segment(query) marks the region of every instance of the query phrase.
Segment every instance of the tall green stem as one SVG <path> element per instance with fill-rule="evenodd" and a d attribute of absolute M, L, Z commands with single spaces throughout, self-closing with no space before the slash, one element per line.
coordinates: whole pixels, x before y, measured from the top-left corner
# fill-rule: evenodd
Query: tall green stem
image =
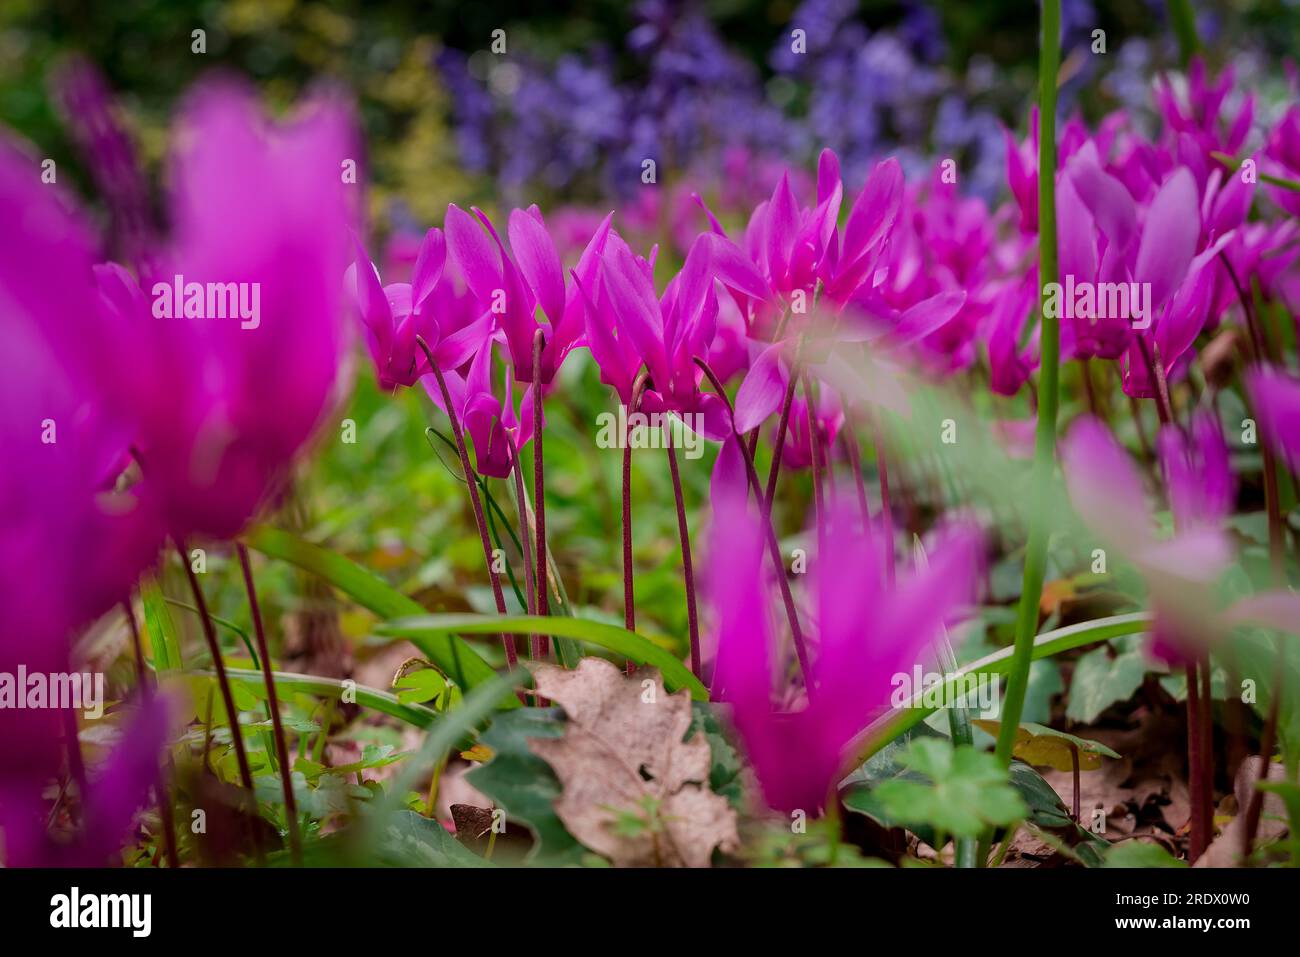
<path fill-rule="evenodd" d="M 1191 59 L 1199 50 L 1199 40 L 1196 27 L 1195 16 L 1190 0 L 1165 0 L 1170 22 L 1178 42 L 1181 66 L 1186 69 Z"/>
<path fill-rule="evenodd" d="M 1009 768 L 1026 692 L 1044 575 L 1050 513 L 1047 507 L 1055 456 L 1059 366 L 1059 322 L 1041 309 L 1041 367 L 1034 464 L 1034 510 L 1031 516 L 1015 645 L 996 750 L 999 761 Z M 1039 277 L 1042 288 L 1058 280 L 1055 192 L 1056 152 L 1056 99 L 1060 49 L 1060 0 L 1041 0 L 1042 24 L 1039 75 Z"/>

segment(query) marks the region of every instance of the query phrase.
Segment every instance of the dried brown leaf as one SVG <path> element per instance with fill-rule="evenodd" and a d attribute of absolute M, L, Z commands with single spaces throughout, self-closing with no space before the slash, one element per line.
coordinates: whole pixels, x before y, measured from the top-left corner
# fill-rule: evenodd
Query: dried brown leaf
<path fill-rule="evenodd" d="M 643 667 L 629 677 L 604 659 L 584 658 L 575 671 L 545 664 L 534 667 L 535 685 L 539 693 L 562 706 L 568 718 L 563 738 L 530 740 L 531 750 L 550 764 L 564 788 L 554 807 L 559 818 L 578 841 L 621 866 L 708 866 L 714 849 L 735 850 L 739 843 L 736 814 L 727 801 L 707 788 L 711 759 L 708 743 L 700 732 L 683 741 L 692 718 L 689 692 L 668 695 L 657 671 Z M 619 827 L 630 815 L 645 820 L 645 827 Z"/>

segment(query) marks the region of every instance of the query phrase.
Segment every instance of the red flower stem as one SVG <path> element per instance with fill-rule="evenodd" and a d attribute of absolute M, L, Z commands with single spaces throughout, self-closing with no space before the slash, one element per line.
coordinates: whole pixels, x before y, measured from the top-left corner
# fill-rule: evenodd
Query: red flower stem
<path fill-rule="evenodd" d="M 416 335 L 416 342 L 424 353 L 437 382 L 444 407 L 449 419 L 469 494 L 498 614 L 506 615 L 506 605 L 500 579 L 493 567 L 492 548 L 488 533 L 482 504 L 470 462 L 460 419 L 453 407 L 450 394 L 444 376 L 427 343 L 422 336 Z M 501 633 L 500 638 L 504 649 L 508 665 L 512 670 L 517 664 L 517 656 L 513 638 Z"/>
<path fill-rule="evenodd" d="M 771 463 L 767 480 L 766 491 L 762 504 L 769 520 L 772 512 L 785 439 L 798 377 L 794 369 L 791 369 L 788 384 L 783 401 L 773 448 Z"/>
<path fill-rule="evenodd" d="M 544 616 L 549 615 L 549 603 L 547 591 L 547 580 L 545 508 L 543 436 L 543 396 L 541 370 L 544 344 L 544 332 L 539 328 L 534 335 L 532 363 L 533 383 L 534 503 L 534 510 L 536 526 L 536 553 L 538 557 L 536 581 L 537 597 L 537 614 Z M 539 636 L 540 657 L 545 658 L 549 652 L 549 640 L 547 636 Z"/>
<path fill-rule="evenodd" d="M 1200 664 L 1200 673 L 1201 687 L 1200 691 L 1201 719 L 1200 727 L 1203 771 L 1203 815 L 1207 846 L 1214 834 L 1213 817 L 1214 806 L 1213 795 L 1214 767 L 1213 732 L 1212 722 L 1213 709 L 1211 662 L 1208 655 L 1203 655 Z"/>
<path fill-rule="evenodd" d="M 810 698 L 814 693 L 809 660 L 805 643 L 786 573 L 785 565 L 771 519 L 764 506 L 765 500 L 762 494 L 753 458 L 748 452 L 748 448 L 737 433 L 737 443 L 745 460 L 747 475 L 751 491 L 758 505 L 762 518 L 770 556 L 776 572 L 776 577 L 782 596 L 797 656 Z M 696 357 L 695 361 L 709 380 L 715 392 L 725 404 L 735 434 L 735 419 L 734 408 L 719 379 L 704 359 Z"/>
<path fill-rule="evenodd" d="M 1128 400 L 1135 426 L 1137 436 L 1144 458 L 1149 462 L 1155 458 L 1142 421 L 1140 407 L 1135 397 L 1129 395 Z"/>
<path fill-rule="evenodd" d="M 212 658 L 218 684 L 231 728 L 233 744 L 243 786 L 251 793 L 253 788 L 251 775 L 234 700 L 215 630 L 201 587 L 188 559 L 183 543 L 177 540 L 176 545 L 179 558 L 186 573 L 199 615 L 206 643 Z"/>
<path fill-rule="evenodd" d="M 1263 464 L 1263 476 L 1268 526 L 1270 558 L 1274 577 L 1279 583 L 1285 582 L 1284 553 L 1285 549 L 1284 530 L 1280 510 L 1276 460 L 1269 442 L 1260 442 Z M 1252 303 L 1227 256 L 1221 252 L 1219 256 L 1237 292 L 1246 320 L 1252 345 L 1254 364 L 1263 367 L 1268 356 L 1267 344 Z"/>
<path fill-rule="evenodd" d="M 239 541 L 236 547 L 251 613 L 257 647 L 267 692 L 286 811 L 292 861 L 297 865 L 301 865 L 301 843 L 297 807 L 292 784 L 291 769 L 271 664 L 270 656 L 246 545 Z"/>
<path fill-rule="evenodd" d="M 633 380 L 623 438 L 621 519 L 622 529 L 622 557 L 624 596 L 624 613 L 625 629 L 635 632 L 635 610 L 631 499 L 631 429 L 630 418 L 639 408 L 642 396 L 648 380 L 648 371 L 643 369 Z M 625 664 L 625 673 L 631 676 L 636 664 L 629 658 Z"/>
<path fill-rule="evenodd" d="M 1087 357 L 1080 360 L 1080 373 L 1084 385 L 1090 413 L 1095 417 L 1104 419 L 1099 406 L 1097 397 L 1090 371 L 1090 363 Z"/>
<path fill-rule="evenodd" d="M 1200 725 L 1200 712 L 1197 667 L 1195 662 L 1188 662 L 1185 668 L 1187 695 L 1186 704 L 1189 766 L 1190 834 L 1188 857 L 1193 864 L 1204 852 L 1207 843 L 1204 808 L 1205 792 L 1203 786 L 1203 758 Z"/>
<path fill-rule="evenodd" d="M 887 581 L 891 586 L 895 580 L 895 549 L 892 506 L 890 491 L 888 466 L 884 435 L 878 417 L 873 415 L 871 420 L 879 480 L 883 545 Z"/>
<path fill-rule="evenodd" d="M 1158 356 L 1154 356 L 1151 345 L 1142 336 L 1138 336 L 1136 340 L 1149 376 L 1155 387 L 1154 397 L 1161 426 L 1173 424 L 1173 414 L 1169 391 L 1162 364 L 1159 360 Z"/>
<path fill-rule="evenodd" d="M 1081 811 L 1080 764 L 1080 759 L 1078 746 L 1071 742 L 1069 746 L 1072 760 L 1072 783 L 1073 787 L 1072 798 L 1072 816 L 1076 824 L 1080 823 Z"/>
<path fill-rule="evenodd" d="M 789 321 L 791 313 L 784 309 L 775 329 L 772 341 L 773 343 L 781 341 L 786 327 Z M 756 456 L 760 430 L 757 426 L 748 434 L 748 451 L 751 458 Z"/>
<path fill-rule="evenodd" d="M 179 867 L 179 857 L 174 830 L 174 821 L 169 794 L 160 771 L 155 778 L 155 785 L 163 827 L 164 844 L 169 866 L 173 868 Z M 130 600 L 123 600 L 122 607 L 130 629 L 136 663 L 137 679 L 143 699 L 148 701 L 152 695 L 152 687 L 148 677 L 139 629 Z"/>
<path fill-rule="evenodd" d="M 1263 478 L 1268 526 L 1270 559 L 1273 576 L 1278 583 L 1285 583 L 1284 554 L 1284 529 L 1280 512 L 1276 461 L 1270 443 L 1261 441 Z M 1277 727 L 1280 715 L 1280 700 L 1285 672 L 1285 644 L 1278 637 L 1275 676 L 1269 708 L 1261 735 L 1259 755 L 1260 760 L 1256 784 L 1267 780 L 1269 765 L 1277 737 Z M 1251 340 L 1254 364 L 1263 365 L 1267 355 L 1267 345 L 1252 304 L 1228 257 L 1220 252 L 1220 259 L 1229 275 L 1240 300 Z M 1243 857 L 1251 854 L 1262 813 L 1263 794 L 1256 786 L 1247 805 L 1243 838 Z"/>
<path fill-rule="evenodd" d="M 536 598 L 534 589 L 535 571 L 532 549 L 532 532 L 527 514 L 527 497 L 519 451 L 513 437 L 509 437 L 512 468 L 519 514 L 520 538 L 524 560 L 526 609 L 529 616 L 536 613 Z M 537 636 L 532 634 L 529 639 L 531 655 L 536 658 L 538 653 Z"/>
<path fill-rule="evenodd" d="M 1276 741 L 1280 704 L 1280 688 L 1285 676 L 1283 647 L 1279 641 L 1278 664 L 1268 713 L 1261 735 L 1259 751 L 1260 766 L 1256 778 L 1256 785 L 1268 779 L 1268 771 Z M 1245 826 L 1243 830 L 1242 853 L 1243 858 L 1250 858 L 1262 813 L 1263 793 L 1255 786 L 1245 813 Z"/>
<path fill-rule="evenodd" d="M 674 492 L 683 565 L 683 574 L 686 596 L 690 645 L 691 671 L 697 678 L 701 676 L 701 666 L 698 621 L 690 541 L 682 488 L 677 459 L 671 436 L 671 426 L 668 426 L 665 445 L 669 463 Z"/>

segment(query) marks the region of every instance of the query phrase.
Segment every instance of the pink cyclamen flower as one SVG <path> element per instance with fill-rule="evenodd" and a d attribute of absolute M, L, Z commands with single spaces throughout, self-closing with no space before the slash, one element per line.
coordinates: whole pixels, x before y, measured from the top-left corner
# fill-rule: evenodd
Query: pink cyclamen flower
<path fill-rule="evenodd" d="M 1196 418 L 1190 443 L 1171 425 L 1163 430 L 1159 441 L 1161 462 L 1176 524 L 1174 537 L 1162 541 L 1156 534 L 1154 516 L 1147 503 L 1138 469 L 1101 421 L 1086 416 L 1074 425 L 1062 446 L 1063 466 L 1072 501 L 1079 514 L 1107 546 L 1114 548 L 1132 562 L 1146 580 L 1157 622 L 1150 650 L 1154 657 L 1171 663 L 1182 661 L 1217 636 L 1218 611 L 1213 602 L 1211 588 L 1232 559 L 1232 546 L 1222 524 L 1233 503 L 1233 481 L 1226 447 L 1217 423 L 1206 414 Z"/>
<path fill-rule="evenodd" d="M 955 183 L 944 183 L 938 168 L 929 183 L 909 187 L 881 267 L 887 276 L 876 290 L 880 300 L 902 317 L 912 308 L 943 293 L 962 293 L 958 309 L 918 339 L 917 354 L 940 374 L 966 368 L 976 360 L 975 339 L 987 320 L 996 288 L 991 278 L 996 229 L 983 200 L 960 195 Z"/>
<path fill-rule="evenodd" d="M 1276 369 L 1265 367 L 1250 371 L 1247 376 L 1248 388 L 1263 437 L 1282 457 L 1292 471 L 1300 471 L 1300 381 Z"/>
<path fill-rule="evenodd" d="M 357 259 L 348 274 L 349 285 L 353 287 L 366 339 L 382 389 L 409 387 L 431 372 L 428 359 L 416 341 L 419 336 L 428 345 L 440 369 L 456 369 L 470 360 L 494 324 L 491 312 L 480 312 L 472 297 L 458 292 L 446 264 L 446 251 L 442 231 L 430 228 L 423 240 L 411 272 L 411 281 L 381 285 L 379 272 L 357 244 Z"/>
<path fill-rule="evenodd" d="M 710 234 L 702 234 L 691 247 L 681 270 L 667 285 L 661 297 L 655 293 L 652 262 L 635 255 L 621 238 L 611 235 L 593 282 L 579 276 L 577 285 L 586 304 L 587 340 L 605 382 L 615 388 L 625 405 L 631 401 L 632 384 L 643 364 L 650 378 L 641 406 L 643 411 L 700 415 L 700 432 L 717 441 L 731 432 L 724 400 L 699 388 L 703 374 L 694 361 L 709 356 L 719 312 L 712 255 L 718 245 Z"/>
<path fill-rule="evenodd" d="M 453 204 L 448 207 L 445 224 L 448 253 L 483 311 L 492 313 L 503 331 L 516 382 L 532 382 L 534 339 L 538 329 L 543 331 L 544 343 L 541 359 L 541 382 L 549 384 L 571 350 L 583 344 L 585 307 L 575 285 L 567 285 L 561 259 L 537 206 L 511 212 L 508 227 L 510 252 L 487 216 L 476 208 L 473 217 Z M 586 246 L 575 271 L 581 281 L 592 282 L 610 231 L 611 214 L 604 219 Z M 544 327 L 535 316 L 539 309 L 548 322 Z"/>
<path fill-rule="evenodd" d="M 831 519 L 827 554 L 835 556 L 817 573 L 816 600 L 818 631 L 810 676 L 812 692 L 793 694 L 773 687 L 773 676 L 780 671 L 768 609 L 770 590 L 765 575 L 763 535 L 737 484 L 716 490 L 710 587 L 717 618 L 717 651 L 712 696 L 732 706 L 732 719 L 756 773 L 766 803 L 775 810 L 820 812 L 844 765 L 846 747 L 888 703 L 896 674 L 908 673 L 924 659 L 944 624 L 973 599 L 980 566 L 978 537 L 970 531 L 956 531 L 933 551 L 930 568 L 903 577 L 893 589 L 886 582 L 880 548 L 857 530 L 847 511 Z"/>
<path fill-rule="evenodd" d="M 1215 78 L 1211 78 L 1202 57 L 1194 57 L 1185 76 L 1161 76 L 1155 91 L 1156 104 L 1165 119 L 1165 139 L 1178 151 L 1181 162 L 1191 162 L 1203 158 L 1207 171 L 1212 151 L 1235 156 L 1249 135 L 1254 113 L 1254 97 L 1251 93 L 1242 98 L 1233 115 L 1225 117 L 1235 82 L 1235 70 L 1229 65 Z"/>
<path fill-rule="evenodd" d="M 801 394 L 792 400 L 788 429 L 781 452 L 782 465 L 793 469 L 805 469 L 811 467 L 813 450 L 812 439 L 808 426 L 808 414 L 809 404 L 805 396 Z M 813 408 L 812 423 L 821 444 L 822 456 L 826 458 L 834 457 L 835 451 L 835 441 L 844 422 L 843 407 L 836 391 L 823 384 L 819 390 Z"/>
<path fill-rule="evenodd" d="M 454 371 L 443 373 L 453 408 L 445 409 L 440 388 L 431 376 L 423 379 L 424 388 L 436 406 L 450 415 L 454 414 L 472 439 L 475 467 L 481 476 L 507 478 L 514 463 L 514 455 L 531 441 L 533 434 L 533 406 L 538 385 L 530 384 L 523 393 L 519 413 L 515 413 L 513 398 L 513 375 L 507 366 L 503 398 L 498 398 L 492 384 L 492 362 L 495 340 L 490 334 L 478 344 L 467 374 L 464 378 Z"/>
<path fill-rule="evenodd" d="M 0 352 L 0 436 L 7 450 L 6 467 L 0 471 L 0 511 L 6 530 L 0 538 L 0 606 L 5 607 L 6 625 L 0 637 L 0 674 L 54 675 L 72 671 L 72 638 L 81 627 L 127 597 L 135 578 L 154 560 L 165 532 L 154 495 L 139 485 L 119 490 L 127 445 L 136 427 L 124 403 L 109 391 L 117 378 L 103 360 L 114 339 L 127 333 L 100 311 L 93 266 L 100 253 L 87 219 L 54 185 L 42 184 L 38 160 L 0 136 L 0 218 L 11 227 L 0 233 L 0 324 L 6 348 Z M 145 714 L 130 724 L 124 738 L 80 800 L 85 822 L 73 843 L 55 842 L 46 834 L 50 810 L 47 790 L 62 774 L 66 714 L 55 707 L 24 707 L 11 701 L 0 709 L 0 838 L 6 866 L 107 865 L 154 777 L 164 724 Z"/>
<path fill-rule="evenodd" d="M 1270 135 L 1260 163 L 1262 172 L 1293 182 L 1300 182 L 1300 106 L 1293 105 L 1288 109 Z M 1269 194 L 1276 203 L 1293 216 L 1300 216 L 1300 192 L 1280 186 L 1268 185 Z"/>
<path fill-rule="evenodd" d="M 120 269 L 101 272 L 101 286 L 108 309 L 126 320 L 132 335 L 104 359 L 121 373 L 123 391 L 141 418 L 137 442 L 148 484 L 158 489 L 172 534 L 232 538 L 280 489 L 296 456 L 339 400 L 340 370 L 349 340 L 343 277 L 351 257 L 350 238 L 359 201 L 339 171 L 359 151 L 350 110 L 328 98 L 307 105 L 290 124 L 269 124 L 250 90 L 228 81 L 205 84 L 189 97 L 179 120 L 171 166 L 171 236 L 154 275 L 141 277 L 146 297 Z M 150 375 L 135 374 L 138 366 L 150 368 Z M 232 316 L 236 296 L 242 308 Z"/>

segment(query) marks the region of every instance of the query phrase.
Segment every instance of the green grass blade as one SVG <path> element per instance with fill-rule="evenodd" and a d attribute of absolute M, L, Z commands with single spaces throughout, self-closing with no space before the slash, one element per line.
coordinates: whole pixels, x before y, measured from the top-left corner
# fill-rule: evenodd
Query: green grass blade
<path fill-rule="evenodd" d="M 1144 611 L 1089 621 L 1043 633 L 1034 640 L 1031 650 L 1031 660 L 1048 658 L 1065 651 L 1112 638 L 1145 632 L 1151 627 L 1152 616 Z M 905 707 L 892 709 L 867 727 L 855 740 L 848 752 L 855 756 L 846 773 L 861 764 L 890 742 L 928 717 L 935 709 L 921 705 L 924 692 L 918 692 Z M 1016 648 L 1001 649 L 945 676 L 945 690 L 942 700 L 950 700 L 958 691 L 957 682 L 970 674 L 1007 675 L 1015 665 L 1014 657 Z"/>
<path fill-rule="evenodd" d="M 340 700 L 346 690 L 353 690 L 358 705 L 398 719 L 419 728 L 430 728 L 441 716 L 432 709 L 420 704 L 407 704 L 400 701 L 397 695 L 380 689 L 332 678 L 276 671 L 272 673 L 278 697 L 296 693 L 302 693 L 325 699 Z M 230 681 L 245 685 L 260 695 L 265 693 L 265 685 L 260 671 L 226 668 Z M 214 677 L 216 672 L 204 669 L 186 672 L 196 676 Z"/>
<path fill-rule="evenodd" d="M 695 700 L 708 700 L 708 690 L 675 656 L 639 635 L 617 626 L 585 619 L 556 616 L 497 616 L 466 614 L 447 614 L 416 617 L 387 622 L 376 629 L 380 634 L 411 639 L 451 634 L 541 634 L 593 644 L 659 670 L 669 692 L 687 688 Z"/>
<path fill-rule="evenodd" d="M 1049 501 L 1054 467 L 1057 428 L 1060 322 L 1041 307 L 1041 358 L 1033 478 L 1034 511 L 1031 516 L 1015 644 L 1004 703 L 1004 721 L 995 752 L 1003 767 L 1010 767 L 1016 732 L 1023 710 L 1044 579 L 1050 519 Z M 1039 71 L 1039 261 L 1040 305 L 1045 299 L 1045 290 L 1058 279 L 1057 235 L 1055 192 L 1057 162 L 1056 141 L 1056 108 L 1060 45 L 1060 0 L 1041 0 L 1041 51 Z"/>
<path fill-rule="evenodd" d="M 161 673 L 178 670 L 183 666 L 178 634 L 167 603 L 157 579 L 150 578 L 141 583 L 140 592 L 144 614 L 144 623 L 155 670 Z"/>
<path fill-rule="evenodd" d="M 425 615 L 427 610 L 371 572 L 342 555 L 297 537 L 283 530 L 267 526 L 258 526 L 247 535 L 245 541 L 251 547 L 270 557 L 287 561 L 322 578 L 364 607 L 383 618 L 406 618 Z M 496 672 L 473 648 L 454 634 L 444 632 L 410 637 L 421 652 L 466 691 L 496 679 Z M 500 701 L 500 706 L 506 708 L 520 707 L 520 703 L 512 694 Z"/>

